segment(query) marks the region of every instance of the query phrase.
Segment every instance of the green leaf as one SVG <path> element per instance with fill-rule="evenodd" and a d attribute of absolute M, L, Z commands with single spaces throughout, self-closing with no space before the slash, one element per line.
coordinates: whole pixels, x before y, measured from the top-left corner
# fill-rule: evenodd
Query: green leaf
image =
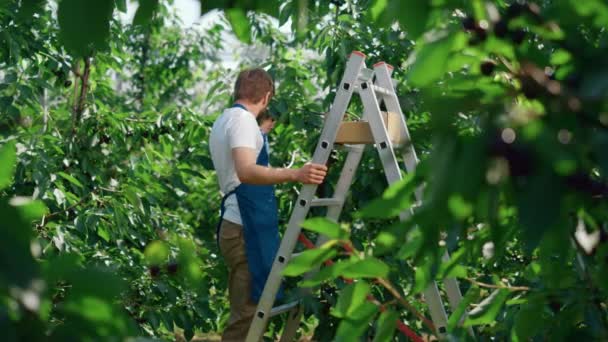
<path fill-rule="evenodd" d="M 108 232 L 105 228 L 101 227 L 98 227 L 97 232 L 98 236 L 105 240 L 107 242 L 111 241 L 110 240 L 110 236 Z"/>
<path fill-rule="evenodd" d="M 387 6 L 388 0 L 374 0 L 368 10 L 368 16 L 369 14 L 371 20 L 373 21 L 377 21 L 380 17 L 380 16 L 385 10 Z"/>
<path fill-rule="evenodd" d="M 339 325 L 336 334 L 335 341 L 344 342 L 358 341 L 360 336 L 369 328 L 370 323 L 378 311 L 378 306 L 369 302 L 364 302 L 353 314 L 353 316 L 347 317 L 342 320 Z"/>
<path fill-rule="evenodd" d="M 152 241 L 145 249 L 144 254 L 147 261 L 149 265 L 160 265 L 166 261 L 169 255 L 169 248 L 165 242 L 161 241 Z"/>
<path fill-rule="evenodd" d="M 74 185 L 82 189 L 83 187 L 82 183 L 79 181 L 74 177 L 64 172 L 58 172 L 57 174 L 63 178 L 67 180 Z"/>
<path fill-rule="evenodd" d="M 303 252 L 289 261 L 283 272 L 284 276 L 297 276 L 307 272 L 327 260 L 335 257 L 337 253 L 335 249 L 331 248 L 331 244 L 325 244 L 324 246 Z"/>
<path fill-rule="evenodd" d="M 2 190 L 9 186 L 12 182 L 14 171 L 16 164 L 16 152 L 14 143 L 6 144 L 0 148 L 0 190 Z"/>
<path fill-rule="evenodd" d="M 399 318 L 398 313 L 392 310 L 383 311 L 377 321 L 377 325 L 376 334 L 373 341 L 375 342 L 392 341 L 397 322 Z"/>
<path fill-rule="evenodd" d="M 343 270 L 351 265 L 350 260 L 339 260 L 331 265 L 322 267 L 319 271 L 314 273 L 311 277 L 300 282 L 300 287 L 313 287 L 318 285 L 325 281 L 331 280 L 341 276 Z"/>
<path fill-rule="evenodd" d="M 452 254 L 447 262 L 442 263 L 440 267 L 436 278 L 441 280 L 445 278 L 463 278 L 467 276 L 467 271 L 466 267 L 462 265 L 464 259 L 466 255 L 466 248 L 459 248 L 456 252 Z"/>
<path fill-rule="evenodd" d="M 437 35 L 433 41 L 423 43 L 422 47 L 410 58 L 409 63 L 411 67 L 408 73 L 408 79 L 411 85 L 415 87 L 426 87 L 443 76 L 446 70 L 451 52 L 458 35 L 454 34 L 449 34 L 445 32 Z"/>
<path fill-rule="evenodd" d="M 21 2 L 21 6 L 19 10 L 19 16 L 23 17 L 24 18 L 32 16 L 33 14 L 41 12 L 46 2 L 46 0 L 22 0 Z"/>
<path fill-rule="evenodd" d="M 401 247 L 397 254 L 397 259 L 404 260 L 413 256 L 417 254 L 421 247 L 423 243 L 422 233 L 421 233 L 419 228 L 415 228 L 407 235 L 405 243 L 401 245 Z"/>
<path fill-rule="evenodd" d="M 196 246 L 193 240 L 182 237 L 177 237 L 177 244 L 179 248 L 178 260 L 180 267 L 184 269 L 184 272 L 180 272 L 185 275 L 185 280 L 190 283 L 191 286 L 201 283 L 200 282 L 203 278 L 203 272 L 201 262 L 197 255 L 196 250 Z"/>
<path fill-rule="evenodd" d="M 343 230 L 340 225 L 323 217 L 317 217 L 306 220 L 302 223 L 301 227 L 311 231 L 319 233 L 324 235 L 332 239 L 343 240 L 348 239 L 349 235 L 347 231 Z"/>
<path fill-rule="evenodd" d="M 426 254 L 420 261 L 417 266 L 415 270 L 415 285 L 413 291 L 415 293 L 419 293 L 427 289 L 427 288 L 433 279 L 435 262 L 435 254 Z"/>
<path fill-rule="evenodd" d="M 127 5 L 126 1 L 128 0 L 116 0 L 116 7 L 119 11 L 123 13 L 127 13 Z"/>
<path fill-rule="evenodd" d="M 60 37 L 64 45 L 69 52 L 77 56 L 88 56 L 97 50 L 102 50 L 106 48 L 110 30 L 110 21 L 114 7 L 114 0 L 97 0 L 93 1 L 85 0 L 61 0 L 59 3 L 57 13 L 60 32 Z"/>
<path fill-rule="evenodd" d="M 414 181 L 415 173 L 410 173 L 398 182 L 392 185 L 383 193 L 382 197 L 374 200 L 369 204 L 358 214 L 360 217 L 373 218 L 389 218 L 398 216 L 402 212 L 411 207 L 412 197 L 416 189 L 416 185 Z"/>
<path fill-rule="evenodd" d="M 469 203 L 459 194 L 454 194 L 449 197 L 448 202 L 448 207 L 455 218 L 459 220 L 463 220 L 467 218 L 472 214 L 473 210 L 473 206 Z"/>
<path fill-rule="evenodd" d="M 251 30 L 250 28 L 251 24 L 245 13 L 242 9 L 238 8 L 233 8 L 225 11 L 228 20 L 234 32 L 238 39 L 245 43 L 251 43 Z"/>
<path fill-rule="evenodd" d="M 602 0 L 591 0 L 583 1 L 569 0 L 570 4 L 580 16 L 587 17 L 594 17 L 592 21 L 594 25 L 598 28 L 603 29 L 608 25 L 608 5 Z"/>
<path fill-rule="evenodd" d="M 337 302 L 335 308 L 332 308 L 332 315 L 341 318 L 355 318 L 358 310 L 366 301 L 371 289 L 370 285 L 364 281 L 358 281 L 348 285 L 341 291 Z"/>
<path fill-rule="evenodd" d="M 572 57 L 570 53 L 568 51 L 561 49 L 559 49 L 551 55 L 550 63 L 553 65 L 561 65 L 565 64 L 570 61 Z"/>
<path fill-rule="evenodd" d="M 357 260 L 349 266 L 342 270 L 341 275 L 348 278 L 386 278 L 390 271 L 389 267 L 382 261 L 376 258 L 372 257 L 367 257 L 362 260 Z"/>
<path fill-rule="evenodd" d="M 533 297 L 528 299 L 527 303 L 521 305 L 519 310 L 516 315 L 514 321 L 513 332 L 521 341 L 528 341 L 538 333 L 546 323 L 544 310 L 546 306 L 546 299 L 535 298 Z"/>
<path fill-rule="evenodd" d="M 529 184 L 519 196 L 518 201 L 518 210 L 525 240 L 526 251 L 530 253 L 536 248 L 547 230 L 551 229 L 558 220 L 560 216 L 561 208 L 561 183 L 548 169 L 532 177 Z"/>
<path fill-rule="evenodd" d="M 407 32 L 409 38 L 413 40 L 417 39 L 425 30 L 427 21 L 431 11 L 431 2 L 427 1 L 411 0 L 402 0 L 398 1 L 392 1 L 392 3 L 398 4 L 394 12 L 403 30 Z"/>
<path fill-rule="evenodd" d="M 509 291 L 505 289 L 497 289 L 475 307 L 475 309 L 470 311 L 468 316 L 464 323 L 465 327 L 492 323 L 496 318 L 505 301 L 506 301 L 509 295 Z"/>
<path fill-rule="evenodd" d="M 48 208 L 46 206 L 43 201 L 37 200 L 33 200 L 29 197 L 13 197 L 9 203 L 17 209 L 24 221 L 29 222 L 40 219 L 44 215 L 48 212 Z"/>
<path fill-rule="evenodd" d="M 144 26 L 148 24 L 153 17 L 155 12 L 157 12 L 159 4 L 159 0 L 139 0 L 139 7 L 138 7 L 133 20 L 133 25 L 140 26 Z"/>

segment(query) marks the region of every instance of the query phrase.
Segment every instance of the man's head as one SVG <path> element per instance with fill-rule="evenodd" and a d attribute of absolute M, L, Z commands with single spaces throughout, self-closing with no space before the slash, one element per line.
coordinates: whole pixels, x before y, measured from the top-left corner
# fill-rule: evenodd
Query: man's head
<path fill-rule="evenodd" d="M 257 116 L 260 113 L 266 109 L 270 100 L 274 93 L 274 84 L 270 75 L 264 70 L 259 68 L 243 70 L 239 75 L 236 82 L 234 92 L 234 98 L 236 102 L 243 103 L 247 108 L 250 111 Z"/>

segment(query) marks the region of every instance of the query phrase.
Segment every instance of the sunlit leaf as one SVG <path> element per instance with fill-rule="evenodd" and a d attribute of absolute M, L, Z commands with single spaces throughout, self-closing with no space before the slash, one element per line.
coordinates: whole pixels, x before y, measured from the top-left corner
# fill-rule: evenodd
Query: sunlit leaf
<path fill-rule="evenodd" d="M 228 20 L 234 32 L 238 39 L 245 43 L 251 43 L 251 32 L 249 19 L 247 17 L 244 10 L 237 8 L 233 8 L 225 11 Z"/>
<path fill-rule="evenodd" d="M 71 183 L 82 189 L 83 187 L 82 183 L 79 181 L 74 177 L 64 172 L 59 172 L 56 174 L 67 180 Z"/>
<path fill-rule="evenodd" d="M 344 318 L 354 318 L 358 309 L 366 302 L 368 294 L 370 293 L 371 287 L 366 281 L 359 281 L 352 284 L 347 285 L 341 292 L 335 307 L 332 311 L 332 314 L 337 317 Z"/>
<path fill-rule="evenodd" d="M 154 241 L 147 245 L 144 253 L 145 257 L 148 264 L 153 265 L 159 265 L 165 262 L 169 255 L 169 248 L 165 242 L 159 241 Z"/>
<path fill-rule="evenodd" d="M 6 144 L 0 148 L 0 190 L 5 188 L 12 183 L 12 179 L 14 171 L 16 160 L 16 153 L 14 144 Z"/>
<path fill-rule="evenodd" d="M 317 218 L 312 218 L 305 221 L 301 224 L 302 228 L 325 235 L 326 236 L 331 239 L 335 239 L 342 240 L 348 238 L 348 232 L 342 229 L 340 225 L 325 218 L 319 217 L 315 217 Z"/>
<path fill-rule="evenodd" d="M 374 338 L 374 342 L 392 341 L 396 326 L 399 317 L 398 313 L 392 310 L 387 310 L 382 312 L 377 321 L 377 329 L 376 334 Z"/>
<path fill-rule="evenodd" d="M 326 244 L 325 246 L 305 251 L 289 261 L 288 265 L 284 268 L 283 274 L 287 276 L 298 276 L 314 268 L 323 262 L 336 256 L 337 255 L 337 251 L 329 245 Z"/>
<path fill-rule="evenodd" d="M 344 277 L 351 278 L 383 278 L 387 277 L 390 271 L 389 267 L 382 261 L 376 258 L 372 257 L 366 257 L 365 259 L 352 262 L 350 266 L 343 269 L 341 272 Z"/>

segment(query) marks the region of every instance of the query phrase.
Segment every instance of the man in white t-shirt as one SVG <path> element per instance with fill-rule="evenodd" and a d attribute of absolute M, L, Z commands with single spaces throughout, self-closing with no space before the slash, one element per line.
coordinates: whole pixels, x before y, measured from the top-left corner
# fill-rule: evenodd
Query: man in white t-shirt
<path fill-rule="evenodd" d="M 218 241 L 222 255 L 229 269 L 229 283 L 230 317 L 222 337 L 222 341 L 244 341 L 262 290 L 279 246 L 277 209 L 273 185 L 286 182 L 300 182 L 306 184 L 322 184 L 327 170 L 324 165 L 308 164 L 299 169 L 273 168 L 268 166 L 268 152 L 255 117 L 265 111 L 274 92 L 273 81 L 269 74 L 262 69 L 250 69 L 240 73 L 236 82 L 234 92 L 235 104 L 223 112 L 217 119 L 213 126 L 210 137 L 210 148 L 212 160 L 216 170 L 221 191 L 224 195 L 222 202 L 222 215 L 218 229 Z"/>

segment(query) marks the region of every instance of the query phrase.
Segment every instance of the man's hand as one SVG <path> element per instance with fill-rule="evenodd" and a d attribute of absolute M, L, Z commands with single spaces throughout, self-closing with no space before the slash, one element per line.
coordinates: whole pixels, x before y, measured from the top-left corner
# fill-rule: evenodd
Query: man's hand
<path fill-rule="evenodd" d="M 296 171 L 296 180 L 302 183 L 307 184 L 322 184 L 327 173 L 327 166 L 319 164 L 308 163 Z"/>

